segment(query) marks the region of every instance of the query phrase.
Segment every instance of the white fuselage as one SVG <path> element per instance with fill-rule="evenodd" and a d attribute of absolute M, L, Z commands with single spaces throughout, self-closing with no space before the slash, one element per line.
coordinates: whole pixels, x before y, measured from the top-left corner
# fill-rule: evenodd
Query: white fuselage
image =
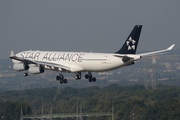
<path fill-rule="evenodd" d="M 82 72 L 86 71 L 99 72 L 111 70 L 127 65 L 122 61 L 122 59 L 123 58 L 114 56 L 116 54 L 104 53 L 93 53 L 75 52 L 68 52 L 44 51 L 24 51 L 17 54 L 16 55 L 16 56 L 27 60 L 43 62 L 62 65 L 67 66 L 71 69 L 71 72 Z M 14 60 L 14 64 L 15 63 L 18 61 Z"/>

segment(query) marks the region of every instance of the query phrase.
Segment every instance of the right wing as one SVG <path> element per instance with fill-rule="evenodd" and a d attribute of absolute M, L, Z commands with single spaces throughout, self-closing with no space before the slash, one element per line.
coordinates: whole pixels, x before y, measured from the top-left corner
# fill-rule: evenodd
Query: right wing
<path fill-rule="evenodd" d="M 165 54 L 165 52 L 172 50 L 172 48 L 176 45 L 174 44 L 172 45 L 166 49 L 165 50 L 161 50 L 157 51 L 144 53 L 140 54 L 136 54 L 139 55 L 142 57 L 147 57 L 155 55 L 164 54 Z"/>

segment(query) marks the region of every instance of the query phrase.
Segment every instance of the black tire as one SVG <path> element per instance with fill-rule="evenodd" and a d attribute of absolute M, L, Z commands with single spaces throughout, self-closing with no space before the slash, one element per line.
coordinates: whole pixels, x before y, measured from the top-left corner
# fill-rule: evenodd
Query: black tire
<path fill-rule="evenodd" d="M 81 79 L 81 75 L 77 74 L 77 76 L 76 74 L 74 78 L 77 80 Z"/>
<path fill-rule="evenodd" d="M 93 82 L 96 82 L 96 78 L 94 76 L 92 79 Z"/>
<path fill-rule="evenodd" d="M 64 83 L 66 84 L 67 83 L 67 79 L 64 79 Z"/>
<path fill-rule="evenodd" d="M 59 81 L 60 80 L 60 76 L 56 76 L 56 80 Z"/>
<path fill-rule="evenodd" d="M 92 78 L 89 78 L 89 82 L 92 82 Z"/>
<path fill-rule="evenodd" d="M 63 79 L 60 79 L 60 83 L 63 84 L 64 80 L 63 82 Z"/>
<path fill-rule="evenodd" d="M 63 75 L 59 75 L 60 79 L 62 79 L 63 81 L 64 77 Z"/>
<path fill-rule="evenodd" d="M 89 77 L 88 73 L 87 75 L 86 73 L 85 78 L 88 79 Z"/>
<path fill-rule="evenodd" d="M 25 78 L 27 75 L 28 77 L 28 73 L 24 73 Z"/>

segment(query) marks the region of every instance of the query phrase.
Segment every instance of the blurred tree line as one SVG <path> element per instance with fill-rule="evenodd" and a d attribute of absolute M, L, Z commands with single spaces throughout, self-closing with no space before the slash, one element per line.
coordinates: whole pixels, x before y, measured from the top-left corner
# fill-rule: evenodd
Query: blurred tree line
<path fill-rule="evenodd" d="M 5 120 L 17 120 L 20 114 L 20 109 L 23 105 L 23 114 L 41 114 L 42 106 L 44 110 L 43 113 L 48 115 L 50 112 L 51 107 L 54 114 L 59 113 L 76 113 L 77 109 L 77 105 L 82 106 L 82 111 L 87 113 L 90 112 L 112 112 L 112 107 L 114 104 L 115 116 L 115 120 L 171 120 L 171 119 L 175 120 L 179 120 L 180 116 L 180 88 L 173 86 L 158 86 L 158 90 L 146 90 L 143 85 L 126 86 L 122 86 L 115 84 L 102 88 L 96 87 L 92 87 L 84 88 L 80 89 L 67 87 L 68 88 L 50 88 L 38 89 L 19 91 L 8 91 L 0 93 L 0 114 L 10 118 Z M 100 117 L 96 118 L 91 116 L 90 118 L 86 117 L 85 120 L 92 120 L 96 119 L 101 120 L 110 120 L 112 117 Z M 12 101 L 10 102 L 4 102 L 6 101 Z M 59 118 L 55 120 L 60 120 Z"/>
<path fill-rule="evenodd" d="M 28 115 L 32 113 L 31 108 L 28 104 L 24 103 L 14 102 L 2 102 L 4 103 L 0 103 L 0 120 L 19 120 L 20 118 L 21 110 L 22 108 L 22 112 L 25 116 L 26 114 Z"/>

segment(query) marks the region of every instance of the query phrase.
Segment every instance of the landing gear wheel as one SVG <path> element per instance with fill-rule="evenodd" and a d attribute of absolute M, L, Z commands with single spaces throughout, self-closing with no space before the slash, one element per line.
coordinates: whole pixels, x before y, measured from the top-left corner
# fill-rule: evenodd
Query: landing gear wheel
<path fill-rule="evenodd" d="M 91 72 L 88 72 L 85 76 L 86 79 L 90 79 L 91 78 L 92 80 L 92 76 Z"/>
<path fill-rule="evenodd" d="M 88 73 L 87 75 L 86 73 L 85 78 L 88 79 L 89 77 Z"/>
<path fill-rule="evenodd" d="M 61 74 L 59 75 L 60 79 L 64 79 L 64 76 Z"/>
<path fill-rule="evenodd" d="M 81 79 L 81 76 L 77 75 L 73 78 L 75 78 L 77 80 Z"/>
<path fill-rule="evenodd" d="M 57 81 L 60 80 L 60 76 L 56 76 L 56 79 Z"/>
<path fill-rule="evenodd" d="M 62 79 L 60 79 L 60 83 L 63 84 L 64 80 Z"/>
<path fill-rule="evenodd" d="M 65 84 L 67 83 L 67 79 L 64 79 L 64 77 L 61 73 L 60 75 L 56 76 L 56 80 L 60 82 L 60 84 L 66 83 Z"/>
<path fill-rule="evenodd" d="M 92 76 L 91 72 L 88 72 L 85 76 L 85 78 L 89 80 L 89 82 L 96 82 L 96 78 Z"/>
<path fill-rule="evenodd" d="M 89 78 L 89 82 L 92 82 L 92 78 Z"/>
<path fill-rule="evenodd" d="M 24 77 L 28 76 L 28 73 L 26 71 L 24 74 Z"/>
<path fill-rule="evenodd" d="M 93 82 L 96 82 L 96 78 L 94 76 L 92 79 Z"/>
<path fill-rule="evenodd" d="M 81 73 L 79 72 L 77 73 L 76 74 L 74 78 L 77 79 L 75 80 L 81 79 Z"/>
<path fill-rule="evenodd" d="M 67 83 L 67 79 L 64 79 L 64 83 L 66 84 Z"/>

